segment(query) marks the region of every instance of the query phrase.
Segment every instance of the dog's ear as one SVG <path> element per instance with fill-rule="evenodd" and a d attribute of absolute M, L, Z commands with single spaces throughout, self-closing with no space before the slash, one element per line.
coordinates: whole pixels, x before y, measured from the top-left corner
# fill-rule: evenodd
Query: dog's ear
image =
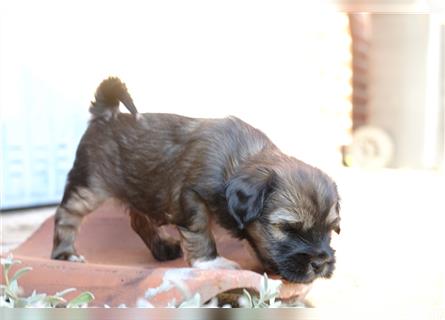
<path fill-rule="evenodd" d="M 227 204 L 228 212 L 236 221 L 240 230 L 243 230 L 247 224 L 260 216 L 264 206 L 265 199 L 272 188 L 273 173 L 263 170 L 257 169 L 243 174 L 237 175 L 230 180 L 226 187 L 225 193 Z"/>
<path fill-rule="evenodd" d="M 335 222 L 337 222 L 334 227 L 334 231 L 338 234 L 340 234 L 341 230 L 340 225 L 340 219 L 341 221 L 339 213 L 340 211 L 340 204 L 339 200 L 336 204 L 335 208 L 336 208 L 337 215 L 337 219 L 339 219 Z"/>
<path fill-rule="evenodd" d="M 341 229 L 340 228 L 340 218 L 339 214 L 340 208 L 340 204 L 338 200 L 330 209 L 326 217 L 326 223 L 331 226 L 332 230 L 333 230 L 338 234 L 340 234 Z"/>

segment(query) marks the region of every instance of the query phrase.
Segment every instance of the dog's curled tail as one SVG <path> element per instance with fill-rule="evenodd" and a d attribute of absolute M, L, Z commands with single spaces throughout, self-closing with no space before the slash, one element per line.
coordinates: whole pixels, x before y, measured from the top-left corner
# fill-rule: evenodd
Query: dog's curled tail
<path fill-rule="evenodd" d="M 102 117 L 108 120 L 119 112 L 119 102 L 122 102 L 129 111 L 137 118 L 139 114 L 136 108 L 130 95 L 129 94 L 125 85 L 119 78 L 115 77 L 110 77 L 102 81 L 96 91 L 95 96 L 95 101 L 91 103 L 90 111 L 94 118 Z"/>

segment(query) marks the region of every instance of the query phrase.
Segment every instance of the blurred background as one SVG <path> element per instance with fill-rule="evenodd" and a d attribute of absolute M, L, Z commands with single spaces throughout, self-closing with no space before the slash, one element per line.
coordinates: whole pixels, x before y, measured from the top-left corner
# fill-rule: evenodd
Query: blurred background
<path fill-rule="evenodd" d="M 325 170 L 336 179 L 343 198 L 343 234 L 338 239 L 338 270 L 334 279 L 315 285 L 310 297 L 315 305 L 336 305 L 375 301 L 380 305 L 402 305 L 445 306 L 444 258 L 439 243 L 443 242 L 445 182 L 445 21 L 442 2 L 409 0 L 377 1 L 308 1 L 296 4 L 292 2 L 236 1 L 213 2 L 203 1 L 122 2 L 80 1 L 68 3 L 42 0 L 2 2 L 0 9 L 0 106 L 2 249 L 11 249 L 55 210 L 13 211 L 30 207 L 53 205 L 60 201 L 67 173 L 72 164 L 77 144 L 87 125 L 89 104 L 100 81 L 111 75 L 118 76 L 126 83 L 139 111 L 175 113 L 195 117 L 220 117 L 235 115 L 265 132 L 283 151 Z"/>
<path fill-rule="evenodd" d="M 166 112 L 198 117 L 238 116 L 267 133 L 274 142 L 286 152 L 319 166 L 389 167 L 394 168 L 439 169 L 444 167 L 444 16 L 429 14 L 379 14 L 342 12 L 343 7 L 328 2 L 305 8 L 289 4 L 231 2 L 218 5 L 202 2 L 144 3 L 82 2 L 70 5 L 46 0 L 37 2 L 10 2 L 2 11 L 0 77 L 1 125 L 2 209 L 57 202 L 60 198 L 78 141 L 87 124 L 89 103 L 99 82 L 112 74 L 126 82 L 139 110 L 146 112 Z"/>

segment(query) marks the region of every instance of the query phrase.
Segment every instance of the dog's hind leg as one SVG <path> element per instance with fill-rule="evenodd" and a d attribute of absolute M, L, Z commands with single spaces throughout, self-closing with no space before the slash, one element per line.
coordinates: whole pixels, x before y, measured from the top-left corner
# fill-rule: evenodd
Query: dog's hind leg
<path fill-rule="evenodd" d="M 64 195 L 62 202 L 58 207 L 55 214 L 55 219 L 53 245 L 53 249 L 51 255 L 52 259 L 73 261 L 78 262 L 83 262 L 84 258 L 77 253 L 75 249 L 74 244 L 79 227 L 84 217 L 97 208 L 105 199 L 104 195 L 94 191 L 87 187 L 83 186 L 74 187 L 72 183 L 68 183 Z"/>
<path fill-rule="evenodd" d="M 163 230 L 155 224 L 146 216 L 134 210 L 130 209 L 131 225 L 133 229 L 141 238 L 145 244 L 150 250 L 154 258 L 159 261 L 164 261 L 173 260 L 182 256 L 181 246 L 179 240 L 175 240 L 174 238 L 163 232 Z"/>

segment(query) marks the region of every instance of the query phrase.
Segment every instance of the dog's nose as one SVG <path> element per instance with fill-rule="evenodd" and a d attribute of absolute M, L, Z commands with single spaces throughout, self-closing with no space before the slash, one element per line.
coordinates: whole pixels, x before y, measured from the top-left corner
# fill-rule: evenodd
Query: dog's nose
<path fill-rule="evenodd" d="M 316 254 L 312 256 L 310 264 L 313 269 L 315 272 L 319 272 L 323 267 L 331 258 L 331 257 L 327 251 L 321 251 Z"/>
<path fill-rule="evenodd" d="M 310 264 L 312 268 L 315 272 L 319 272 L 322 268 L 325 263 L 325 262 L 316 261 L 312 261 Z"/>

